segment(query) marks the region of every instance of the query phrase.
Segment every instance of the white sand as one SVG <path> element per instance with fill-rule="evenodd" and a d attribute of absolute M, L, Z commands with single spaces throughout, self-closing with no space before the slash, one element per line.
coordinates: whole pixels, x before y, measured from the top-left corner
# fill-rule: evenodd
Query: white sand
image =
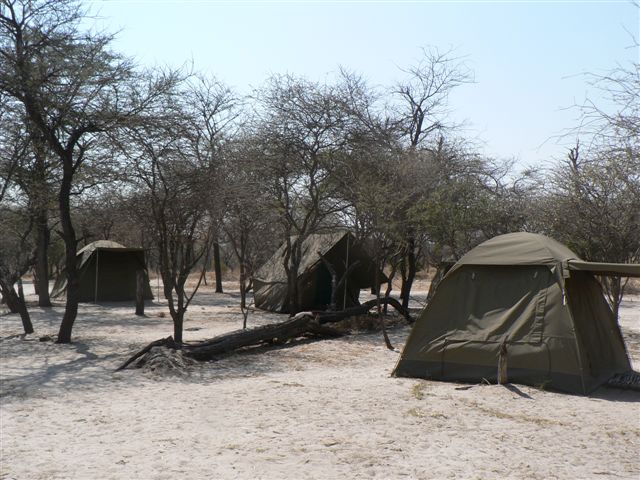
<path fill-rule="evenodd" d="M 5 338 L 22 330 L 17 315 L 0 316 L 0 379 L 0 477 L 4 479 L 188 479 L 231 478 L 262 479 L 441 478 L 640 478 L 640 393 L 603 388 L 590 397 L 571 396 L 518 385 L 515 391 L 499 386 L 473 386 L 389 377 L 400 352 L 386 350 L 379 333 L 355 335 L 249 354 L 233 355 L 220 361 L 196 365 L 189 376 L 155 377 L 138 369 L 114 373 L 114 369 L 134 351 L 150 341 L 172 334 L 171 321 L 162 302 L 146 307 L 147 318 L 133 316 L 133 306 L 118 304 L 81 306 L 70 347 L 36 340 L 39 335 L 56 334 L 63 309 L 31 309 L 36 332 L 30 339 Z M 216 295 L 206 289 L 189 311 L 186 326 L 186 340 L 205 338 L 242 326 L 237 295 Z M 640 369 L 640 296 L 624 302 L 621 322 L 626 341 L 636 369 Z M 390 332 L 394 344 L 399 351 L 410 329 L 401 325 Z M 249 317 L 250 326 L 270 322 L 283 316 L 256 312 Z"/>

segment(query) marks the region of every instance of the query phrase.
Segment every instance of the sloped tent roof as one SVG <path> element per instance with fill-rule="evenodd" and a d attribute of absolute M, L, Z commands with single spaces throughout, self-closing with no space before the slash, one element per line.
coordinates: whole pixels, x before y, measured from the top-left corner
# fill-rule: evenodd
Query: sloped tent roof
<path fill-rule="evenodd" d="M 126 247 L 114 241 L 106 240 L 98 240 L 87 245 L 78 251 L 76 255 L 79 273 L 80 291 L 80 302 L 107 301 L 118 301 L 135 300 L 136 290 L 136 272 L 141 269 L 145 272 L 144 299 L 153 299 L 146 268 L 144 249 Z M 53 288 L 52 297 L 58 297 L 66 292 L 66 275 L 63 270 L 56 280 Z"/>
<path fill-rule="evenodd" d="M 640 277 L 640 265 L 630 264 L 591 262 L 583 261 L 569 248 L 553 239 L 542 235 L 524 232 L 517 232 L 494 237 L 482 243 L 463 256 L 452 268 L 449 274 L 465 265 L 544 265 L 554 268 L 559 266 L 565 270 L 586 271 L 601 275 L 617 275 L 633 277 Z"/>
<path fill-rule="evenodd" d="M 322 262 L 318 252 L 328 260 L 336 271 L 339 280 L 349 265 L 359 262 L 349 275 L 346 282 L 346 293 L 344 287 L 337 292 L 336 299 L 337 307 L 342 308 L 358 304 L 358 300 L 360 289 L 374 286 L 376 265 L 363 246 L 348 232 L 340 231 L 335 233 L 313 234 L 306 238 L 302 245 L 302 259 L 300 264 L 298 277 L 301 309 L 324 310 L 330 301 L 331 289 L 331 275 Z M 284 243 L 265 264 L 254 274 L 254 300 L 257 308 L 284 313 L 288 312 L 289 303 L 286 272 L 283 263 L 285 248 Z M 385 274 L 378 270 L 379 282 L 387 281 Z"/>
<path fill-rule="evenodd" d="M 567 247 L 548 237 L 521 232 L 494 237 L 469 252 L 454 265 L 444 278 L 413 328 L 393 375 L 400 376 L 478 382 L 483 379 L 496 380 L 499 348 L 504 341 L 507 347 L 507 367 L 509 380 L 516 383 L 545 386 L 568 392 L 586 394 L 601 385 L 614 375 L 631 369 L 619 327 L 593 274 L 640 276 L 640 265 L 591 263 L 583 261 Z"/>

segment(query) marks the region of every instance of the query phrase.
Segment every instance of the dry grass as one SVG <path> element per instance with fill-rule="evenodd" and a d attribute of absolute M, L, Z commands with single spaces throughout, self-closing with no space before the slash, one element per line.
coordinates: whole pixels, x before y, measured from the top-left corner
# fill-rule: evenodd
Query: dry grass
<path fill-rule="evenodd" d="M 531 423 L 540 426 L 558 426 L 567 427 L 571 425 L 567 423 L 549 419 L 521 414 L 515 414 L 504 411 L 504 408 L 500 409 L 496 409 L 482 405 L 475 401 L 470 401 L 460 397 L 459 401 L 464 404 L 486 415 L 491 417 L 519 422 Z"/>
<path fill-rule="evenodd" d="M 407 411 L 407 415 L 412 416 L 418 418 L 423 418 L 427 416 L 422 410 L 416 407 L 412 408 Z"/>
<path fill-rule="evenodd" d="M 427 385 L 426 382 L 419 382 L 414 385 L 412 389 L 412 394 L 416 399 L 421 400 L 425 398 L 425 390 L 427 389 Z"/>

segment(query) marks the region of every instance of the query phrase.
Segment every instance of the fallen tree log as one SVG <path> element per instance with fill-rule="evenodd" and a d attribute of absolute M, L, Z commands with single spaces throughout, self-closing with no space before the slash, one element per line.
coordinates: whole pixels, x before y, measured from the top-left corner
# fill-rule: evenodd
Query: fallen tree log
<path fill-rule="evenodd" d="M 211 360 L 217 356 L 243 348 L 268 343 L 275 344 L 306 335 L 327 336 L 335 336 L 340 334 L 326 325 L 332 323 L 336 323 L 353 316 L 362 315 L 378 305 L 378 301 L 374 299 L 357 306 L 342 311 L 332 312 L 301 312 L 281 323 L 266 325 L 250 329 L 237 330 L 206 340 L 195 343 L 176 343 L 172 337 L 165 338 L 152 342 L 131 357 L 119 367 L 115 371 L 122 370 L 149 352 L 153 347 L 160 346 L 181 350 L 183 355 L 199 360 Z M 414 322 L 408 311 L 394 298 L 382 298 L 379 303 L 381 307 L 387 303 L 397 309 L 410 324 Z"/>
<path fill-rule="evenodd" d="M 270 324 L 247 330 L 238 330 L 195 344 L 188 344 L 183 346 L 183 354 L 199 360 L 207 360 L 221 354 L 230 352 L 239 348 L 261 344 L 267 342 L 277 344 L 289 339 L 298 337 L 305 333 L 313 331 L 315 326 L 319 326 L 318 318 L 310 312 L 301 312 L 280 324 Z"/>

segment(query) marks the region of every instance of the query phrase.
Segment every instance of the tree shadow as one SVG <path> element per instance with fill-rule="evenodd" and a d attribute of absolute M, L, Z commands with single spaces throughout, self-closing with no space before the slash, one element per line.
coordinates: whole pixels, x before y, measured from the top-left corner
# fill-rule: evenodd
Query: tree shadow
<path fill-rule="evenodd" d="M 640 402 L 640 392 L 629 389 L 625 389 L 606 386 L 602 386 L 588 396 L 591 398 L 613 402 L 636 403 Z"/>
<path fill-rule="evenodd" d="M 113 384 L 110 374 L 112 362 L 119 357 L 120 353 L 112 353 L 104 355 L 99 355 L 92 351 L 88 344 L 81 342 L 64 345 L 53 344 L 49 342 L 42 342 L 32 341 L 30 347 L 25 355 L 30 356 L 39 355 L 44 357 L 44 363 L 31 363 L 26 360 L 18 365 L 14 364 L 9 367 L 4 367 L 11 372 L 3 372 L 4 376 L 0 390 L 0 395 L 3 403 L 13 399 L 17 399 L 34 395 L 45 395 L 54 394 L 81 389 L 112 388 Z M 68 358 L 56 358 L 55 362 L 47 353 L 52 349 L 57 349 L 56 356 L 65 356 Z M 3 355 L 10 354 L 7 350 L 8 345 L 3 345 Z M 19 349 L 24 352 L 24 345 Z"/>

